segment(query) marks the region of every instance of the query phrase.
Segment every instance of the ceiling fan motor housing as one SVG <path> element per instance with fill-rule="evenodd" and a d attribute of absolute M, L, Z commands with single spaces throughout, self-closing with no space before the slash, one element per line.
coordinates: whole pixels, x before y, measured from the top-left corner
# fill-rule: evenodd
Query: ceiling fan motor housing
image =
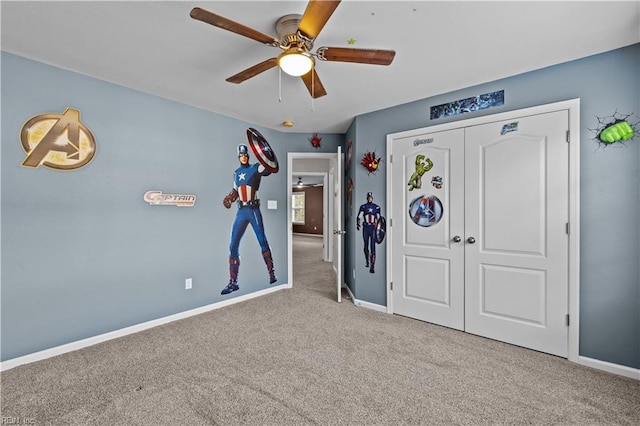
<path fill-rule="evenodd" d="M 275 31 L 280 43 L 280 47 L 286 50 L 293 46 L 301 48 L 304 50 L 309 51 L 313 48 L 313 39 L 308 38 L 299 33 L 298 28 L 302 15 L 298 14 L 288 14 L 279 18 L 275 25 Z"/>

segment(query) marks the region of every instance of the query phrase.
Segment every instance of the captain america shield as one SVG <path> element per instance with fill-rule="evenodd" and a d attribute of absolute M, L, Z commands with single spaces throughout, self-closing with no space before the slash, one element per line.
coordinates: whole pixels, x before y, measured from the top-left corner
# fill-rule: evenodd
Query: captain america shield
<path fill-rule="evenodd" d="M 279 165 L 275 153 L 270 146 L 266 139 L 254 128 L 247 128 L 247 136 L 249 144 L 253 152 L 260 163 L 262 165 L 271 173 L 277 173 L 279 169 Z"/>

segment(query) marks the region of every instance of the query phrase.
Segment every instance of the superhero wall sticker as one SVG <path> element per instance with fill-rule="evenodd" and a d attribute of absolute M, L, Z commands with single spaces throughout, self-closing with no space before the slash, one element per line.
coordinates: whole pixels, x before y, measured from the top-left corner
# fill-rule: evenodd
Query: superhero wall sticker
<path fill-rule="evenodd" d="M 233 177 L 233 189 L 223 199 L 224 208 L 230 209 L 233 202 L 237 202 L 237 211 L 231 232 L 229 260 L 229 282 L 220 293 L 224 295 L 239 290 L 238 278 L 240 266 L 239 244 L 249 224 L 251 224 L 257 238 L 268 273 L 270 285 L 277 281 L 271 251 L 265 232 L 260 206 L 260 201 L 257 195 L 262 177 L 278 172 L 279 168 L 278 162 L 274 152 L 264 137 L 256 129 L 248 128 L 247 132 L 249 147 L 245 144 L 238 145 L 237 150 L 239 166 L 235 171 Z M 259 162 L 251 164 L 249 154 L 250 147 Z"/>
<path fill-rule="evenodd" d="M 408 208 L 408 214 L 414 224 L 423 227 L 430 227 L 439 223 L 443 216 L 444 210 L 443 205 L 437 194 L 443 188 L 444 182 L 442 176 L 434 174 L 426 177 L 431 179 L 426 181 L 430 183 L 434 193 L 423 193 L 416 197 L 411 198 Z M 417 154 L 414 162 L 415 168 L 407 183 L 409 192 L 423 188 L 423 176 L 433 169 L 434 163 L 430 158 L 423 154 Z"/>
<path fill-rule="evenodd" d="M 375 273 L 376 249 L 376 244 L 381 244 L 386 233 L 386 220 L 381 214 L 380 206 L 373 202 L 373 192 L 367 192 L 366 203 L 360 206 L 356 219 L 356 226 L 358 231 L 362 227 L 364 247 L 365 267 L 368 267 L 370 273 Z"/>

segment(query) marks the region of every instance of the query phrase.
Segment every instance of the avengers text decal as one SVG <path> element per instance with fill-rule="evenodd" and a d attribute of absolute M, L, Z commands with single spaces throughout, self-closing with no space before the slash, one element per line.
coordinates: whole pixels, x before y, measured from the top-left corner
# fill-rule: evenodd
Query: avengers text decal
<path fill-rule="evenodd" d="M 182 207 L 194 207 L 196 200 L 196 196 L 188 194 L 163 194 L 162 191 L 152 190 L 146 192 L 143 197 L 144 201 L 149 203 L 151 205 L 170 205 Z"/>
<path fill-rule="evenodd" d="M 92 160 L 96 152 L 96 143 L 93 135 L 87 126 L 80 121 L 80 111 L 68 107 L 63 114 L 51 113 L 40 114 L 28 120 L 21 129 L 20 140 L 23 148 L 27 155 L 21 166 L 36 168 L 42 165 L 49 168 L 59 170 L 73 170 L 83 167 Z"/>

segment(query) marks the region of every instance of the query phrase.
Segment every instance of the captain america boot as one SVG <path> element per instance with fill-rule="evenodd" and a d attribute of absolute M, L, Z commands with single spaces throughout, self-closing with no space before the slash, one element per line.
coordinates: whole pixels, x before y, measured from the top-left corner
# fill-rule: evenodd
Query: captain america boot
<path fill-rule="evenodd" d="M 224 287 L 220 294 L 224 295 L 239 290 L 239 284 L 238 286 L 237 281 L 239 270 L 239 266 L 240 262 L 239 258 L 229 258 L 229 269 L 230 277 L 229 282 L 226 287 Z"/>
<path fill-rule="evenodd" d="M 271 253 L 270 250 L 265 250 L 262 254 L 267 268 L 269 273 L 270 280 L 270 284 L 276 283 L 277 279 L 274 269 L 274 266 Z"/>

